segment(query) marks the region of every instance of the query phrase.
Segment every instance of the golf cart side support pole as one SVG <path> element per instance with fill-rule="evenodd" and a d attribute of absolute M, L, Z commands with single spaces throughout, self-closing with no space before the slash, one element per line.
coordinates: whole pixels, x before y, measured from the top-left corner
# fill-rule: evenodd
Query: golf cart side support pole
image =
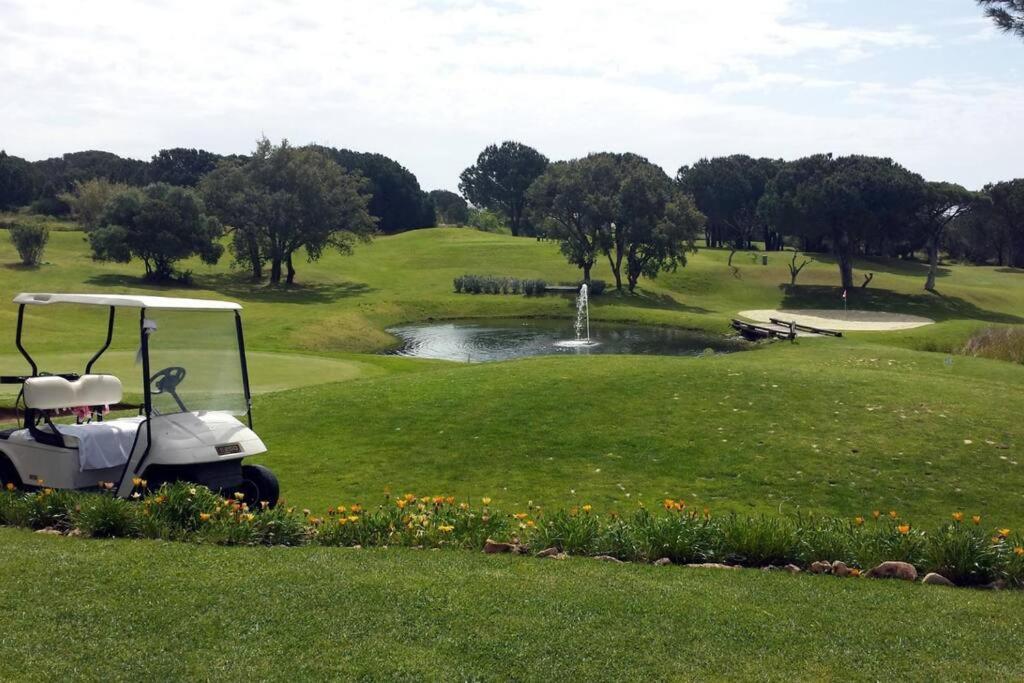
<path fill-rule="evenodd" d="M 32 370 L 32 376 L 36 376 L 38 373 L 38 369 L 35 362 L 23 346 L 21 341 L 22 337 L 23 321 L 24 316 L 25 304 L 20 304 L 18 311 L 18 315 L 16 333 L 16 346 L 22 355 L 23 355 L 30 365 Z"/>
<path fill-rule="evenodd" d="M 146 446 L 135 467 L 131 472 L 132 458 L 137 443 L 138 433 L 134 444 L 124 468 L 117 492 L 121 497 L 128 497 L 133 487 L 130 483 L 131 476 L 138 473 L 147 458 L 150 451 L 152 442 L 151 417 L 150 364 L 148 349 L 148 337 L 145 324 L 146 318 L 146 308 L 140 308 L 140 352 L 142 360 L 143 387 L 144 399 L 143 409 L 147 434 Z"/>
<path fill-rule="evenodd" d="M 110 308 L 108 321 L 107 336 L 104 344 L 88 362 L 85 369 L 85 374 L 90 374 L 93 365 L 109 347 L 111 343 L 114 326 L 115 314 L 116 307 L 112 306 Z"/>
<path fill-rule="evenodd" d="M 251 397 L 243 332 L 241 317 L 239 311 L 235 309 L 235 317 L 237 337 L 241 364 L 241 370 L 243 383 L 244 395 L 246 402 L 248 425 L 251 430 L 253 425 L 251 406 Z"/>

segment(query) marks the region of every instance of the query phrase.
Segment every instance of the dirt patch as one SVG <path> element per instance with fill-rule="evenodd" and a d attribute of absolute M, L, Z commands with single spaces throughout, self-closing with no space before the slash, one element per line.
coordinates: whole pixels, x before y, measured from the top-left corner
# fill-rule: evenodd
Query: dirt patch
<path fill-rule="evenodd" d="M 885 331 L 906 330 L 933 324 L 934 320 L 920 316 L 876 311 L 808 309 L 781 310 L 777 309 L 740 311 L 739 316 L 760 323 L 769 323 L 771 318 L 788 321 L 794 321 L 799 324 L 821 328 L 845 331 Z"/>

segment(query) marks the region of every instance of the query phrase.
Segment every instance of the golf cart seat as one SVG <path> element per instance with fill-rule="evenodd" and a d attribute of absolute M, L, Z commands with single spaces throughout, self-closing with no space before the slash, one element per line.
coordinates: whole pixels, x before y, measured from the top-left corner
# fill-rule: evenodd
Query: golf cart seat
<path fill-rule="evenodd" d="M 120 380 L 112 375 L 87 374 L 74 381 L 56 376 L 39 376 L 26 379 L 24 383 L 25 417 L 26 428 L 10 435 L 9 440 L 19 441 L 30 440 L 45 445 L 78 450 L 80 471 L 102 469 L 123 465 L 128 460 L 143 418 L 136 417 L 69 425 L 55 425 L 51 418 L 51 411 L 86 406 L 98 413 L 106 406 L 119 402 L 122 398 L 122 386 Z"/>

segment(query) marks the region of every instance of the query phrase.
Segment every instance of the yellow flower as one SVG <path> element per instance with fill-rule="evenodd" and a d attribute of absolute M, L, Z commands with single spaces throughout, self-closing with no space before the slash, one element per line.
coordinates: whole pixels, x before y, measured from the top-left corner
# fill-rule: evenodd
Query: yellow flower
<path fill-rule="evenodd" d="M 141 477 L 135 476 L 132 480 L 133 486 L 137 487 L 141 486 L 143 481 Z"/>
<path fill-rule="evenodd" d="M 199 516 L 200 521 L 203 522 L 209 521 L 209 520 L 211 516 L 209 513 L 200 513 Z"/>
<path fill-rule="evenodd" d="M 854 522 L 856 526 L 862 526 L 864 523 L 864 519 L 863 517 L 858 515 L 854 518 Z"/>
<path fill-rule="evenodd" d="M 455 502 L 455 497 L 453 496 L 449 496 L 445 498 L 445 502 L 450 505 L 454 504 Z"/>
<path fill-rule="evenodd" d="M 404 495 L 404 499 L 408 502 L 414 501 L 416 499 L 414 494 L 408 493 Z"/>
<path fill-rule="evenodd" d="M 879 519 L 880 515 L 881 514 L 879 510 L 875 510 L 872 512 L 872 516 L 875 520 Z"/>
<path fill-rule="evenodd" d="M 973 517 L 972 515 L 972 520 L 973 524 L 978 525 L 980 525 L 982 519 L 980 515 L 974 515 Z"/>
<path fill-rule="evenodd" d="M 396 499 L 396 504 L 399 509 L 404 509 L 407 503 L 406 500 L 402 499 L 398 499 L 397 501 Z"/>
<path fill-rule="evenodd" d="M 673 499 L 667 498 L 663 502 L 663 506 L 666 510 L 670 510 L 674 508 L 675 502 Z"/>
<path fill-rule="evenodd" d="M 890 518 L 894 520 L 898 518 L 898 513 L 894 510 L 892 510 L 888 513 Z"/>
<path fill-rule="evenodd" d="M 535 522 L 532 520 L 527 520 L 526 522 L 526 526 L 530 528 L 532 528 L 536 526 Z"/>
<path fill-rule="evenodd" d="M 516 513 L 512 516 L 517 520 L 522 520 L 526 518 L 528 516 L 527 513 Z"/>
<path fill-rule="evenodd" d="M 241 501 L 245 498 L 245 494 L 242 492 L 235 492 L 233 497 L 237 500 Z M 190 492 L 195 490 L 193 488 Z"/>
<path fill-rule="evenodd" d="M 359 517 L 355 515 L 350 515 L 347 517 L 348 521 L 349 521 L 354 523 L 359 521 Z"/>
<path fill-rule="evenodd" d="M 469 504 L 464 502 L 459 504 L 459 509 L 464 511 L 469 509 Z"/>
<path fill-rule="evenodd" d="M 343 517 L 342 517 L 338 519 L 338 524 L 339 526 L 343 526 L 347 524 L 348 522 L 347 518 Z"/>
<path fill-rule="evenodd" d="M 909 533 L 911 528 L 909 524 L 902 524 L 897 526 L 898 533 L 905 535 Z"/>
<path fill-rule="evenodd" d="M 353 504 L 350 509 L 351 513 L 356 514 L 360 513 L 362 510 L 361 506 L 358 504 Z"/>
<path fill-rule="evenodd" d="M 310 509 L 303 509 L 303 514 L 305 517 L 309 517 L 311 513 Z"/>
<path fill-rule="evenodd" d="M 952 519 L 956 522 L 962 522 L 964 518 L 964 516 L 963 512 L 959 511 L 952 513 Z"/>
<path fill-rule="evenodd" d="M 1003 528 L 998 530 L 998 533 L 999 537 L 1004 539 L 1008 537 L 1012 531 L 1008 528 Z"/>
<path fill-rule="evenodd" d="M 1013 549 L 1016 556 L 1024 556 L 1024 547 L 1018 546 Z"/>
<path fill-rule="evenodd" d="M 9 491 L 13 491 L 17 488 L 14 484 L 9 482 L 5 486 L 6 490 Z"/>
<path fill-rule="evenodd" d="M 483 497 L 482 500 L 483 505 L 489 505 L 491 502 L 491 498 L 489 497 Z"/>
<path fill-rule="evenodd" d="M 438 528 L 439 531 L 443 533 L 449 533 L 453 531 L 454 530 L 454 526 L 448 525 L 440 525 Z"/>
<path fill-rule="evenodd" d="M 246 513 L 241 516 L 241 519 L 247 522 L 249 522 L 253 520 L 255 516 L 253 513 Z"/>
<path fill-rule="evenodd" d="M 588 514 L 592 511 L 592 506 L 589 504 L 584 504 L 581 509 L 583 510 L 583 512 Z"/>

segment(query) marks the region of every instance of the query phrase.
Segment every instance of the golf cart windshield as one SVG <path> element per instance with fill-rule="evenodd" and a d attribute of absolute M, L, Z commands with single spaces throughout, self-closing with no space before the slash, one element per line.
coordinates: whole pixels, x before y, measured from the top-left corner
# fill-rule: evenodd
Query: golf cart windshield
<path fill-rule="evenodd" d="M 247 406 L 235 314 L 224 311 L 192 311 L 146 308 L 144 324 L 146 330 L 149 361 L 149 378 L 153 414 L 208 411 L 226 412 L 237 416 L 247 414 Z"/>

